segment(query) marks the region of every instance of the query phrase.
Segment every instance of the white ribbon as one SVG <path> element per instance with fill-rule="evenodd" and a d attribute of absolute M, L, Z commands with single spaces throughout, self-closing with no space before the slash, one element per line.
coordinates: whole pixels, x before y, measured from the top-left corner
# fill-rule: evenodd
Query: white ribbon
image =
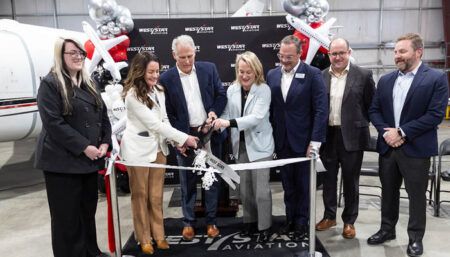
<path fill-rule="evenodd" d="M 213 158 L 210 157 L 208 164 L 209 164 L 219 171 L 218 172 L 231 188 L 235 189 L 236 185 L 232 182 L 240 183 L 240 178 L 236 171 L 245 170 L 252 170 L 259 169 L 276 167 L 294 163 L 309 161 L 312 159 L 305 157 L 274 160 L 257 162 L 234 164 L 228 165 L 222 162 L 218 158 L 213 156 Z M 210 168 L 205 168 L 181 166 L 167 165 L 154 163 L 144 162 L 135 162 L 119 161 L 115 161 L 117 154 L 115 154 L 110 158 L 108 160 L 108 169 L 106 174 L 110 174 L 113 167 L 114 162 L 129 166 L 147 167 L 154 168 L 161 168 L 182 170 L 201 171 L 211 171 Z M 318 165 L 318 172 L 325 171 L 323 168 L 319 168 L 320 166 L 320 159 L 317 159 Z M 216 161 L 219 160 L 220 163 Z"/>

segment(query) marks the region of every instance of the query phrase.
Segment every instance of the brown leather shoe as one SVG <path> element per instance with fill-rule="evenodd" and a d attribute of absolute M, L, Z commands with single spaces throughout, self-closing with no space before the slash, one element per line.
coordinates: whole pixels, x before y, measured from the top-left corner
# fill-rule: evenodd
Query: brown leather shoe
<path fill-rule="evenodd" d="M 317 231 L 324 231 L 329 229 L 334 226 L 336 226 L 336 222 L 335 218 L 334 220 L 323 218 L 320 222 L 316 224 L 316 227 L 315 227 Z"/>
<path fill-rule="evenodd" d="M 193 239 L 195 235 L 194 228 L 190 226 L 186 226 L 183 228 L 182 235 L 184 240 L 188 241 L 192 241 L 192 239 Z"/>
<path fill-rule="evenodd" d="M 152 245 L 153 244 L 148 243 L 145 243 L 141 244 L 141 249 L 144 254 L 151 255 L 154 253 L 154 249 Z"/>
<path fill-rule="evenodd" d="M 218 236 L 220 232 L 216 225 L 207 225 L 207 234 L 209 238 L 214 238 Z"/>
<path fill-rule="evenodd" d="M 156 241 L 156 245 L 158 249 L 169 249 L 170 247 L 168 243 L 165 239 L 161 240 L 154 240 Z"/>
<path fill-rule="evenodd" d="M 344 238 L 348 239 L 352 239 L 354 238 L 356 234 L 354 225 L 350 224 L 344 224 L 342 235 Z"/>

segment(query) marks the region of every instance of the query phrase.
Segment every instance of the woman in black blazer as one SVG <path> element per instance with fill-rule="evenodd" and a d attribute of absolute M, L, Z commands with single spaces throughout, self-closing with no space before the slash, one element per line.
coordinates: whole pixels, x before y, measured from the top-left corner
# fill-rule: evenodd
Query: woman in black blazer
<path fill-rule="evenodd" d="M 48 75 L 42 79 L 38 92 L 37 101 L 43 128 L 39 137 L 36 152 L 36 167 L 44 171 L 51 220 L 52 246 L 55 257 L 86 257 L 109 256 L 100 252 L 97 244 L 95 218 L 98 197 L 97 188 L 97 171 L 104 166 L 104 157 L 111 143 L 111 128 L 105 106 L 95 85 L 84 68 L 84 61 L 86 53 L 81 44 L 71 39 L 58 38 L 55 43 L 54 54 L 54 64 Z"/>

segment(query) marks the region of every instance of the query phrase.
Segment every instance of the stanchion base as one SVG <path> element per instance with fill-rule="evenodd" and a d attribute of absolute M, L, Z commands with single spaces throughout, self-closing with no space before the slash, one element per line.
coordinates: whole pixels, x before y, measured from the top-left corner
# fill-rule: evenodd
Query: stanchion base
<path fill-rule="evenodd" d="M 315 254 L 310 254 L 308 250 L 307 252 L 306 250 L 301 252 L 295 253 L 294 257 L 322 257 L 322 253 L 316 251 L 316 252 L 313 253 Z"/>

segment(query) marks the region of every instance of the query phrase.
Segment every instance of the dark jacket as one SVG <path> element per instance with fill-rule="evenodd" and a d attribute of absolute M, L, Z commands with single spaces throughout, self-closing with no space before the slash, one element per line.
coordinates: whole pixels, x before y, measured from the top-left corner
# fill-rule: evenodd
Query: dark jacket
<path fill-rule="evenodd" d="M 371 71 L 360 67 L 356 65 L 350 64 L 350 68 L 347 76 L 341 108 L 341 129 L 344 146 L 347 151 L 361 151 L 365 149 L 370 142 L 369 119 L 368 111 L 375 91 L 375 85 Z M 330 90 L 331 76 L 329 73 L 329 67 L 321 72 L 322 73 L 328 94 L 328 99 L 330 99 Z"/>
<path fill-rule="evenodd" d="M 294 152 L 301 154 L 305 154 L 311 141 L 321 142 L 325 142 L 328 116 L 328 106 L 326 90 L 320 70 L 304 63 L 301 63 L 296 71 L 288 92 L 287 97 L 285 102 L 282 95 L 281 86 L 281 80 L 282 76 L 281 67 L 270 70 L 267 75 L 267 83 L 271 89 L 272 94 L 271 103 L 271 118 L 274 131 L 275 151 L 280 152 L 286 144 L 286 140 Z"/>
<path fill-rule="evenodd" d="M 400 127 L 406 135 L 406 143 L 401 146 L 402 151 L 409 157 L 420 158 L 427 158 L 438 154 L 438 146 L 437 131 L 438 125 L 442 122 L 448 102 L 448 86 L 447 77 L 444 73 L 430 68 L 424 64 L 422 64 L 415 75 L 405 100 L 400 117 Z M 378 131 L 378 139 L 377 150 L 383 156 L 390 148 L 383 138 L 384 128 L 391 128 L 395 127 L 395 123 L 393 109 L 393 90 L 395 82 L 398 76 L 397 70 L 381 77 L 378 83 L 377 90 L 368 113 L 371 121 Z"/>
<path fill-rule="evenodd" d="M 166 109 L 168 117 L 172 126 L 182 132 L 189 133 L 189 115 L 186 101 L 179 73 L 176 66 L 175 66 L 161 74 L 160 83 L 165 87 L 166 99 Z M 211 111 L 214 111 L 219 118 L 222 113 L 227 103 L 226 92 L 221 83 L 215 64 L 208 62 L 195 62 L 195 66 L 203 105 L 207 114 Z"/>
<path fill-rule="evenodd" d="M 71 115 L 63 116 L 63 102 L 57 86 L 57 81 L 52 73 L 49 73 L 41 82 L 38 92 L 37 99 L 38 108 L 42 122 L 42 130 L 37 143 L 35 158 L 35 167 L 46 171 L 64 173 L 79 174 L 95 172 L 104 167 L 104 160 L 91 161 L 83 152 L 88 145 L 93 145 L 97 147 L 104 143 L 111 145 L 111 126 L 107 114 L 106 106 L 103 104 L 102 108 L 98 109 L 94 97 L 84 89 L 76 87 L 70 100 L 73 108 Z"/>

